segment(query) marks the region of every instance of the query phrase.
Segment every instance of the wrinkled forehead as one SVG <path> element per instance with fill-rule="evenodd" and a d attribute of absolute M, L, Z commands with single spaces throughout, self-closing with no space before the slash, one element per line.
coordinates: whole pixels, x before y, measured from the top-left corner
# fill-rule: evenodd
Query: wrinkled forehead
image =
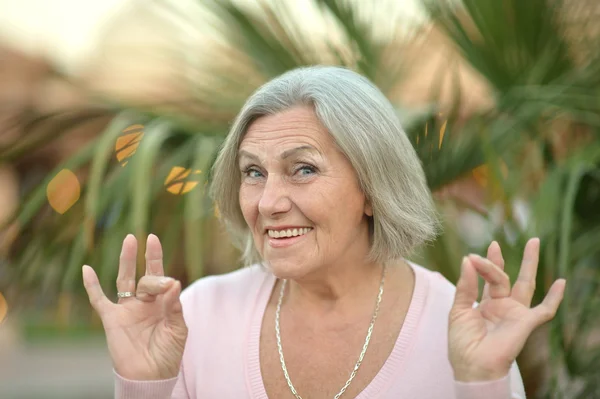
<path fill-rule="evenodd" d="M 253 154 L 261 158 L 285 158 L 303 152 L 325 154 L 335 149 L 336 145 L 333 138 L 316 116 L 311 107 L 296 107 L 280 113 L 260 117 L 251 123 L 242 139 L 238 151 L 238 156 Z"/>

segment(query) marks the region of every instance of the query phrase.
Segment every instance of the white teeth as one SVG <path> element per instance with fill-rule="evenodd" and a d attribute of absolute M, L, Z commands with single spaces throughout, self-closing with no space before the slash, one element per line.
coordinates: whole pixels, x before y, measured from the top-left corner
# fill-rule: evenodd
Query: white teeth
<path fill-rule="evenodd" d="M 312 228 L 293 228 L 295 229 L 279 230 L 281 231 L 275 230 L 268 230 L 268 233 L 269 237 L 275 238 L 292 237 L 303 235 L 308 233 L 311 229 Z"/>

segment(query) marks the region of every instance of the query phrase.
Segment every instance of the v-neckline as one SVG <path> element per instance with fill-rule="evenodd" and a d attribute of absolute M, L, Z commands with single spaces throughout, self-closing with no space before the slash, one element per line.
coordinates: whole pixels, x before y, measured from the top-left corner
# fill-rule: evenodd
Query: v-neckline
<path fill-rule="evenodd" d="M 405 365 L 405 361 L 414 341 L 419 319 L 422 314 L 428 289 L 428 279 L 420 267 L 410 262 L 407 262 L 413 270 L 415 279 L 413 293 L 406 316 L 391 353 L 380 370 L 373 379 L 360 393 L 355 399 L 369 399 L 378 398 L 387 391 L 393 382 L 400 374 Z M 277 278 L 269 272 L 259 289 L 251 318 L 250 327 L 246 339 L 244 364 L 245 363 L 246 378 L 248 391 L 252 399 L 268 399 L 261 372 L 260 361 L 260 335 L 266 308 L 275 286 Z"/>

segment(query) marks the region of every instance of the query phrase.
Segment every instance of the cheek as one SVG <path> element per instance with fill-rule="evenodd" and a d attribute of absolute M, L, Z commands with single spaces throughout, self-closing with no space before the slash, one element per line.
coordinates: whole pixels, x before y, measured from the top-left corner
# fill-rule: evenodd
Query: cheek
<path fill-rule="evenodd" d="M 332 210 L 329 217 L 332 223 L 332 228 L 335 229 L 336 234 L 343 236 L 352 236 L 358 232 L 366 215 L 364 213 L 364 203 L 362 194 L 355 192 L 347 192 L 346 201 L 338 202 L 332 206 Z"/>
<path fill-rule="evenodd" d="M 352 223 L 355 218 L 355 214 L 358 219 L 362 219 L 364 211 L 364 196 L 359 188 L 349 184 L 337 181 L 338 184 L 325 184 L 313 193 L 311 201 L 313 207 L 318 213 L 323 214 L 330 219 L 340 219 Z"/>
<path fill-rule="evenodd" d="M 258 204 L 253 193 L 251 188 L 242 186 L 239 193 L 239 200 L 240 208 L 244 217 L 244 218 L 249 226 L 253 225 L 258 215 Z"/>

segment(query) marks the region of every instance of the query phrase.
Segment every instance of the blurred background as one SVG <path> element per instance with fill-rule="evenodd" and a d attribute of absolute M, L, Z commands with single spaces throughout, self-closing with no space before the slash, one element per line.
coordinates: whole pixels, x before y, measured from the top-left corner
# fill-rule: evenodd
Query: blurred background
<path fill-rule="evenodd" d="M 600 3 L 596 0 L 237 0 L 20 0 L 0 0 L 0 398 L 112 398 L 112 371 L 100 323 L 90 306 L 81 282 L 81 265 L 88 264 L 96 268 L 107 295 L 113 296 L 121 242 L 127 233 L 134 233 L 143 244 L 148 233 L 156 233 L 164 244 L 167 273 L 187 284 L 205 275 L 225 273 L 241 266 L 238 257 L 219 224 L 219 214 L 206 194 L 210 166 L 229 126 L 247 96 L 261 84 L 291 68 L 314 64 L 344 65 L 363 74 L 377 84 L 395 106 L 421 159 L 444 222 L 444 231 L 435 242 L 410 258 L 456 282 L 462 256 L 469 252 L 484 253 L 492 239 L 501 243 L 510 277 L 515 279 L 526 239 L 539 236 L 542 244 L 535 303 L 539 303 L 552 281 L 563 276 L 569 283 L 558 317 L 534 332 L 518 360 L 529 398 L 600 398 L 600 115 Z"/>

